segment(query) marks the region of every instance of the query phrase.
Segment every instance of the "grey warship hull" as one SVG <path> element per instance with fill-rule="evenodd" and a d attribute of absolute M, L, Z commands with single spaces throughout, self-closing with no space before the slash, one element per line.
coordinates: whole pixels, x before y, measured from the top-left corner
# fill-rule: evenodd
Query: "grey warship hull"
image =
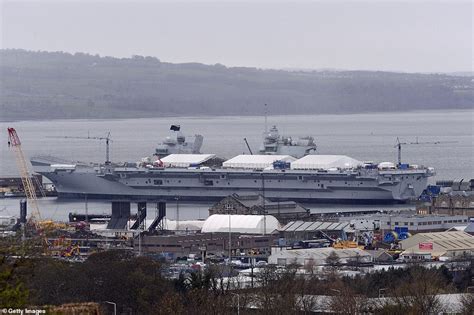
<path fill-rule="evenodd" d="M 317 170 L 248 170 L 200 168 L 154 168 L 126 167 L 118 165 L 98 165 L 76 164 L 57 166 L 43 158 L 32 159 L 34 171 L 46 177 L 54 184 L 60 198 L 84 198 L 117 199 L 166 200 L 211 201 L 220 199 L 234 193 L 245 194 L 259 193 L 272 200 L 291 200 L 305 202 L 378 204 L 387 203 L 402 203 L 417 198 L 426 187 L 428 177 L 432 176 L 429 169 L 398 169 L 382 171 L 375 169 L 360 169 L 329 171 Z"/>

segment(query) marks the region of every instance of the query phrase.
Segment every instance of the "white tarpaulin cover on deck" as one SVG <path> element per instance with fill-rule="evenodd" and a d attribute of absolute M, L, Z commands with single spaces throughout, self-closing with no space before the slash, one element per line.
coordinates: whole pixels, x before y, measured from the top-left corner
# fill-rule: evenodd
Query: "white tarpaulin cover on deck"
<path fill-rule="evenodd" d="M 359 161 L 344 155 L 308 155 L 291 163 L 291 169 L 303 169 L 301 170 L 310 169 L 327 169 L 336 168 L 345 169 L 357 167 L 358 165 L 362 165 L 362 162 Z"/>
<path fill-rule="evenodd" d="M 265 225 L 265 232 L 270 233 L 279 228 L 279 223 L 277 219 L 270 215 L 265 215 L 265 224 L 263 215 L 231 215 L 230 222 L 231 232 L 235 233 L 252 234 L 263 234 Z M 202 233 L 229 233 L 229 215 L 219 214 L 215 214 L 207 218 L 202 228 Z"/>
<path fill-rule="evenodd" d="M 210 159 L 215 157 L 215 154 L 171 154 L 161 159 L 165 167 L 188 167 L 192 165 L 198 165 Z"/>
<path fill-rule="evenodd" d="M 235 168 L 258 169 L 262 169 L 267 168 L 273 166 L 273 162 L 279 160 L 289 162 L 295 161 L 296 159 L 288 155 L 239 155 L 224 162 L 222 167 L 229 168 Z"/>

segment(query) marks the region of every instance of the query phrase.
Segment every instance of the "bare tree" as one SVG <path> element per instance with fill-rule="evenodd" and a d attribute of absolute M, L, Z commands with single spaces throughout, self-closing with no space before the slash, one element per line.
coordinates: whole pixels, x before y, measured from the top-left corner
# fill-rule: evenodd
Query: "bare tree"
<path fill-rule="evenodd" d="M 332 295 L 329 301 L 328 308 L 333 312 L 339 314 L 355 314 L 362 313 L 366 312 L 367 300 L 365 296 L 357 294 L 350 286 L 344 283 L 338 278 L 329 288 L 330 292 Z"/>
<path fill-rule="evenodd" d="M 305 263 L 304 267 L 306 272 L 310 274 L 310 275 L 314 275 L 316 264 L 315 260 L 313 258 L 309 258 Z"/>
<path fill-rule="evenodd" d="M 411 276 L 409 280 L 403 283 L 398 287 L 393 289 L 391 297 L 383 300 L 379 306 L 381 313 L 394 313 L 392 312 L 410 314 L 437 314 L 443 312 L 443 306 L 440 299 L 439 294 L 443 293 L 445 286 L 437 270 L 430 269 L 426 269 L 422 267 L 415 267 L 410 270 Z"/>
<path fill-rule="evenodd" d="M 474 294 L 470 293 L 465 293 L 467 294 L 463 294 L 460 301 L 461 301 L 462 308 L 461 309 L 461 314 L 466 315 L 474 314 Z"/>

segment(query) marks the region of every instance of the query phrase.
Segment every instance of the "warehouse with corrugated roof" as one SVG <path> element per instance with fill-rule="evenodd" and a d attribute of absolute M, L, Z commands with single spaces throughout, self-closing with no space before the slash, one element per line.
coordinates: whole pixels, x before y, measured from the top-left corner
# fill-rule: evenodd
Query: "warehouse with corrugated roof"
<path fill-rule="evenodd" d="M 474 253 L 474 237 L 467 233 L 459 231 L 452 231 L 448 232 L 426 233 L 419 233 L 400 242 L 401 249 L 405 250 L 404 254 L 405 256 L 418 254 L 423 255 L 431 254 L 431 258 L 437 258 L 443 256 L 452 258 L 473 255 Z"/>
<path fill-rule="evenodd" d="M 280 237 L 284 238 L 287 244 L 302 240 L 308 240 L 321 238 L 323 235 L 327 235 L 335 239 L 347 240 L 347 233 L 355 233 L 354 229 L 350 226 L 350 222 L 332 222 L 310 221 L 291 221 L 279 230 Z M 321 234 L 322 231 L 325 234 Z"/>

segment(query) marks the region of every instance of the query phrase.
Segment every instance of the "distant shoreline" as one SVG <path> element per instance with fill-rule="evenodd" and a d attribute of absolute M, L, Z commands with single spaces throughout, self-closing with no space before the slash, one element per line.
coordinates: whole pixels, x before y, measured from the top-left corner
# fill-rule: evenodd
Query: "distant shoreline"
<path fill-rule="evenodd" d="M 264 115 L 246 114 L 243 114 L 236 115 L 195 115 L 191 116 L 183 115 L 156 115 L 144 117 L 137 115 L 138 116 L 122 117 L 98 118 L 55 118 L 47 119 L 43 118 L 33 119 L 11 120 L 3 120 L 0 116 L 0 123 L 34 122 L 49 121 L 101 121 L 120 120 L 135 119 L 168 118 L 190 119 L 195 118 L 201 119 L 224 118 L 247 117 L 264 117 Z M 316 113 L 302 114 L 279 114 L 275 115 L 269 114 L 266 116 L 271 117 L 294 116 L 292 117 L 313 115 L 316 116 L 340 116 L 373 115 L 389 114 L 428 113 L 441 113 L 445 112 L 454 113 L 460 113 L 465 112 L 474 114 L 474 108 L 469 109 L 459 108 L 452 109 L 418 109 L 407 111 L 385 111 L 357 112 L 335 113 L 326 113 L 320 114 Z"/>

